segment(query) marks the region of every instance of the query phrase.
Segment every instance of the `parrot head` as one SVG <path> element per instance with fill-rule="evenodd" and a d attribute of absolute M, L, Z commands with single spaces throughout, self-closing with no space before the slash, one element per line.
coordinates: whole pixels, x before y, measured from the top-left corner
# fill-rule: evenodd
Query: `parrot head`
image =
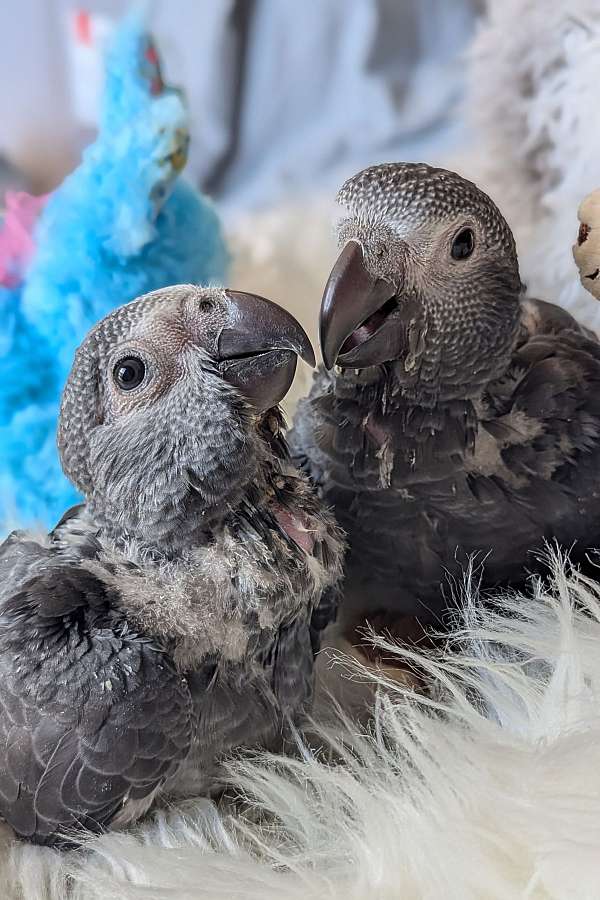
<path fill-rule="evenodd" d="M 90 509 L 103 520 L 114 522 L 139 539 L 155 543 L 177 526 L 189 528 L 195 516 L 208 522 L 212 513 L 223 509 L 257 473 L 263 451 L 259 431 L 266 414 L 282 400 L 293 379 L 298 355 L 314 366 L 313 349 L 303 329 L 289 313 L 262 297 L 225 289 L 178 285 L 150 293 L 115 310 L 96 325 L 79 347 L 63 394 L 58 431 L 58 446 L 64 473 L 85 496 Z"/>
<path fill-rule="evenodd" d="M 361 369 L 390 363 L 403 390 L 416 399 L 475 396 L 494 375 L 502 373 L 513 347 L 519 321 L 521 284 L 513 235 L 500 212 L 487 195 L 457 174 L 422 164 L 400 163 L 375 166 L 358 173 L 344 184 L 337 197 L 347 213 L 338 226 L 341 253 L 329 277 L 321 305 L 320 330 L 323 358 L 327 368 Z"/>

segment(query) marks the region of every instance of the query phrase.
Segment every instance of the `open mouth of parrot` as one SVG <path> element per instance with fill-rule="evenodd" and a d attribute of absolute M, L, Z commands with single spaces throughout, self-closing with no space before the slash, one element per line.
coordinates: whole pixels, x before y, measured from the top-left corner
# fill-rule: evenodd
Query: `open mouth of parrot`
<path fill-rule="evenodd" d="M 398 324 L 400 303 L 404 306 L 402 279 L 392 280 L 378 276 L 366 268 L 362 244 L 352 238 L 345 246 L 332 269 L 325 288 L 321 305 L 320 322 L 320 336 L 323 359 L 326 368 L 331 369 L 336 363 L 343 368 L 362 368 L 379 364 L 397 357 L 402 336 L 402 329 Z"/>
<path fill-rule="evenodd" d="M 398 308 L 398 299 L 394 296 L 389 299 L 377 310 L 365 319 L 349 336 L 342 345 L 339 352 L 339 356 L 345 355 L 365 343 L 375 335 L 385 323 L 390 315 Z"/>
<path fill-rule="evenodd" d="M 230 362 L 241 360 L 246 360 L 255 358 L 263 356 L 268 353 L 277 352 L 270 349 L 266 350 L 257 350 L 245 352 L 243 353 L 233 354 L 227 357 L 225 361 Z"/>

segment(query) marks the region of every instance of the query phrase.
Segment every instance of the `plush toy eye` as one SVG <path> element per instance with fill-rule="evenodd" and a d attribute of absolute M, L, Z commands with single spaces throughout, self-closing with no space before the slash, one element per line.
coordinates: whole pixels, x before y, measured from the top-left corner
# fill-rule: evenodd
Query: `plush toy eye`
<path fill-rule="evenodd" d="M 579 229 L 578 234 L 578 238 L 577 242 L 580 247 L 587 239 L 590 230 L 589 226 L 585 223 L 581 223 Z"/>
<path fill-rule="evenodd" d="M 451 249 L 451 254 L 454 259 L 461 260 L 468 258 L 472 254 L 474 247 L 474 234 L 471 228 L 464 228 L 454 238 Z"/>
<path fill-rule="evenodd" d="M 121 390 L 126 391 L 132 390 L 140 385 L 144 379 L 146 370 L 143 361 L 136 357 L 125 357 L 115 364 L 113 371 L 113 377 L 115 382 Z"/>

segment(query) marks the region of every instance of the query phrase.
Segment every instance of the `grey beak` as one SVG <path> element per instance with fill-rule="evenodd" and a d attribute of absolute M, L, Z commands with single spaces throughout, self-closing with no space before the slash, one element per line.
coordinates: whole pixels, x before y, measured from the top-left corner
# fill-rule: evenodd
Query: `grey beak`
<path fill-rule="evenodd" d="M 224 290 L 228 311 L 228 321 L 219 338 L 218 351 L 220 359 L 228 359 L 278 349 L 291 351 L 300 357 L 312 367 L 315 367 L 315 355 L 310 340 L 302 327 L 292 315 L 277 304 L 260 296 L 240 291 Z"/>
<path fill-rule="evenodd" d="M 325 368 L 331 369 L 335 364 L 343 344 L 360 324 L 376 311 L 395 294 L 395 288 L 388 282 L 371 275 L 366 268 L 361 244 L 355 240 L 350 240 L 343 248 L 331 272 L 325 288 L 320 311 L 320 341 Z"/>
<path fill-rule="evenodd" d="M 221 372 L 226 380 L 237 387 L 250 403 L 262 411 L 280 402 L 290 388 L 295 372 L 298 355 L 314 368 L 315 356 L 309 339 L 302 327 L 290 313 L 268 299 L 252 294 L 238 291 L 224 290 L 228 319 L 219 336 L 217 353 Z"/>

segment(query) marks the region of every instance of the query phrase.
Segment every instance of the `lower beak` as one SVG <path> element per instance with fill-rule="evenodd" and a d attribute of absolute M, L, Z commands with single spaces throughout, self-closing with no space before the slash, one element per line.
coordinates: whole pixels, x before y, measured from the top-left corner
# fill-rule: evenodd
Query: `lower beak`
<path fill-rule="evenodd" d="M 378 359 L 371 360 L 369 354 L 365 353 L 367 341 L 373 337 L 385 318 L 382 308 L 396 297 L 396 289 L 390 282 L 372 275 L 366 268 L 361 243 L 351 239 L 344 247 L 329 276 L 322 300 L 320 316 L 320 340 L 325 367 L 330 369 L 337 363 L 359 368 L 378 363 Z"/>
<path fill-rule="evenodd" d="M 237 291 L 225 290 L 227 321 L 218 338 L 218 353 L 219 367 L 224 379 L 236 387 L 257 410 L 263 411 L 278 404 L 290 388 L 294 377 L 298 355 L 311 366 L 315 366 L 315 356 L 310 340 L 301 326 L 291 314 L 273 302 L 256 295 Z"/>

